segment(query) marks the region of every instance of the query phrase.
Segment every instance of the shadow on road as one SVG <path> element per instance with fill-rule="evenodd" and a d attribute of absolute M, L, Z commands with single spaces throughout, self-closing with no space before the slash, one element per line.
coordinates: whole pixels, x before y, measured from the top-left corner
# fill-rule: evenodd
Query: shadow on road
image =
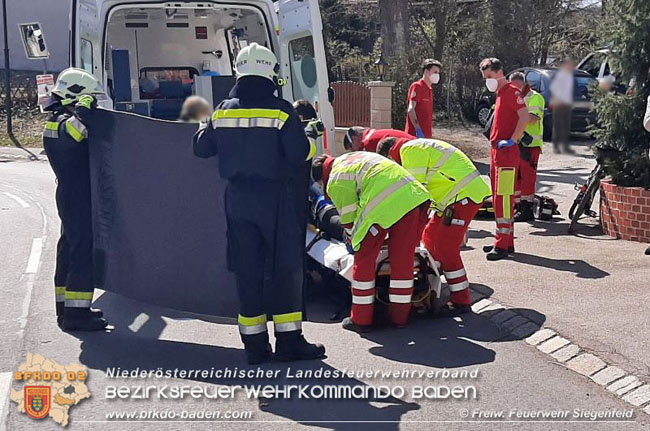
<path fill-rule="evenodd" d="M 611 274 L 598 268 L 582 260 L 576 259 L 556 259 L 522 253 L 517 252 L 513 255 L 512 260 L 524 264 L 542 267 L 557 271 L 568 272 L 574 273 L 578 278 L 591 279 L 598 279 L 606 277 Z"/>
<path fill-rule="evenodd" d="M 165 370 L 258 369 L 245 364 L 243 350 L 238 347 L 214 345 L 211 340 L 225 337 L 210 337 L 200 333 L 207 326 L 188 326 L 193 332 L 185 334 L 181 320 L 193 320 L 198 316 L 151 306 L 106 292 L 94 305 L 102 308 L 116 328 L 112 332 L 71 334 L 81 340 L 80 362 L 90 368 L 104 372 L 108 368 L 155 370 L 159 368 Z M 368 350 L 371 354 L 400 364 L 414 364 L 437 368 L 455 368 L 475 366 L 495 361 L 496 352 L 488 347 L 489 343 L 511 341 L 517 339 L 479 315 L 469 313 L 455 317 L 433 318 L 413 318 L 407 329 L 382 329 L 362 336 L 378 344 Z M 367 420 L 382 421 L 382 429 L 398 431 L 402 415 L 422 407 L 417 403 L 403 401 L 393 397 L 358 399 L 268 399 L 258 400 L 257 409 L 302 424 L 337 430 L 359 430 L 361 425 L 348 422 Z M 289 366 L 295 376 L 296 371 L 322 370 L 334 373 L 341 370 L 322 361 L 308 361 L 288 364 L 268 363 L 258 367 L 264 370 L 280 371 L 276 378 L 205 378 L 196 375 L 183 380 L 223 385 L 267 385 L 281 386 L 287 384 L 316 385 L 328 384 L 365 387 L 390 384 L 382 380 L 371 379 L 367 382 L 348 377 L 331 380 L 319 378 L 291 379 L 286 374 Z M 494 292 L 488 285 L 472 284 L 472 294 L 475 299 L 489 297 Z M 214 331 L 237 331 L 235 320 L 215 318 L 209 320 L 229 325 L 214 325 Z M 546 317 L 532 310 L 514 310 L 523 315 L 527 314 L 541 327 Z M 167 379 L 148 379 L 147 384 L 175 384 Z M 181 323 L 172 328 L 167 328 L 167 321 L 174 319 Z M 364 362 L 352 362 L 358 371 L 365 369 Z M 164 331 L 166 340 L 161 340 Z M 131 384 L 127 379 L 123 384 Z M 394 370 L 402 369 L 397 365 Z"/>

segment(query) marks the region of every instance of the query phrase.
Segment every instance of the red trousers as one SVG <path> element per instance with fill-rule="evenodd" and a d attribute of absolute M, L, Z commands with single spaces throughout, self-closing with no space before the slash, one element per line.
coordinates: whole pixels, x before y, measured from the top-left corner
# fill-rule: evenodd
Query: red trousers
<path fill-rule="evenodd" d="M 515 186 L 520 159 L 519 149 L 516 145 L 499 149 L 493 144 L 491 150 L 491 155 L 490 174 L 493 196 L 493 205 L 497 226 L 494 247 L 502 249 L 507 249 L 514 246 L 514 232 L 513 213 Z"/>
<path fill-rule="evenodd" d="M 373 320 L 375 293 L 375 278 L 377 266 L 377 257 L 388 234 L 388 249 L 391 272 L 391 277 L 389 289 L 389 316 L 392 322 L 399 325 L 403 325 L 407 323 L 411 307 L 411 297 L 413 290 L 413 273 L 415 248 L 419 243 L 422 225 L 426 217 L 427 204 L 413 209 L 388 229 L 384 229 L 377 225 L 373 226 L 361 243 L 360 249 L 354 255 L 351 320 L 358 325 L 371 325 Z"/>
<path fill-rule="evenodd" d="M 439 216 L 437 212 L 429 221 L 423 233 L 422 242 L 433 257 L 435 261 L 440 262 L 444 274 L 451 293 L 451 302 L 455 304 L 467 305 L 471 304 L 471 299 L 468 280 L 461 256 L 460 251 L 465 235 L 471 222 L 481 206 L 468 199 L 464 199 L 452 205 L 454 212 L 451 224 L 445 225 L 444 216 Z"/>
<path fill-rule="evenodd" d="M 541 152 L 541 148 L 537 147 L 533 147 L 528 149 L 530 156 L 530 160 L 524 160 L 520 158 L 518 179 L 516 189 L 517 202 L 521 200 L 532 202 L 536 191 L 537 168 L 539 159 Z"/>

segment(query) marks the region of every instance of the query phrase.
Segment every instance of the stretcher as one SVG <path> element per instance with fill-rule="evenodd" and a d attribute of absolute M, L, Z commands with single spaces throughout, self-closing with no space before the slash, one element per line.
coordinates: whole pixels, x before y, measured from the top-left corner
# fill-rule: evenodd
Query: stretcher
<path fill-rule="evenodd" d="M 422 246 L 418 246 L 415 251 L 414 258 L 414 287 L 412 302 L 414 312 L 421 315 L 430 314 L 437 315 L 448 301 L 448 289 L 443 289 L 442 278 L 438 267 L 429 252 Z M 349 283 L 352 281 L 352 272 L 354 261 L 354 256 L 348 249 L 345 243 L 320 230 L 311 223 L 307 229 L 306 242 L 306 250 L 309 257 L 326 271 L 332 271 Z M 390 276 L 390 263 L 388 255 L 388 247 L 385 243 L 377 257 L 376 294 L 376 301 L 382 304 L 387 304 Z"/>

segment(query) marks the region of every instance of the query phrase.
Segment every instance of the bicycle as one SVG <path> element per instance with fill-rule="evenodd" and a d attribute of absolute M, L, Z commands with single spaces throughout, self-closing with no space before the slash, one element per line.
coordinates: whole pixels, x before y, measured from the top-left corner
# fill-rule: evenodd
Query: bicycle
<path fill-rule="evenodd" d="M 596 192 L 599 188 L 600 182 L 605 176 L 605 170 L 599 161 L 590 174 L 586 182 L 582 185 L 576 184 L 575 190 L 578 190 L 578 194 L 572 204 L 569 211 L 569 218 L 572 220 L 568 229 L 568 233 L 573 233 L 576 226 L 579 220 L 583 215 L 594 218 L 599 215 L 591 209 Z"/>

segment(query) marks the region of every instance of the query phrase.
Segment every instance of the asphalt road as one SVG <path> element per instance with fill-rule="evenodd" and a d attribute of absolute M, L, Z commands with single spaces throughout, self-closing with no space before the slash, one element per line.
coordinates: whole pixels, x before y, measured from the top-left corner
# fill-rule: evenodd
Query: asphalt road
<path fill-rule="evenodd" d="M 61 429 L 50 418 L 37 422 L 18 412 L 16 404 L 8 400 L 8 382 L 28 352 L 38 353 L 61 364 L 81 363 L 89 369 L 88 385 L 93 397 L 71 408 L 69 430 L 337 429 L 554 430 L 615 430 L 648 429 L 650 416 L 634 408 L 595 383 L 563 366 L 527 343 L 507 335 L 486 317 L 476 315 L 415 321 L 405 330 L 384 330 L 361 336 L 342 330 L 338 323 L 306 323 L 306 337 L 326 344 L 328 357 L 321 361 L 264 365 L 261 369 L 279 372 L 277 377 L 245 380 L 230 378 L 176 378 L 118 379 L 106 377 L 106 369 L 118 367 L 122 369 L 256 369 L 245 365 L 236 325 L 229 321 L 201 320 L 191 315 L 149 306 L 108 293 L 96 292 L 96 302 L 116 328 L 112 332 L 73 334 L 61 332 L 55 324 L 53 283 L 54 253 L 59 227 L 54 201 L 54 178 L 47 163 L 10 159 L 0 165 L 0 337 L 0 430 Z M 490 267 L 479 248 L 489 240 L 493 226 L 487 221 L 474 225 L 465 257 L 472 281 L 493 292 L 492 297 L 530 314 L 561 333 L 566 332 L 584 347 L 603 345 L 616 350 L 627 363 L 648 364 L 642 345 L 647 339 L 647 305 L 631 299 L 626 305 L 614 300 L 614 307 L 599 296 L 590 303 L 589 298 L 605 289 L 603 279 L 610 283 L 608 298 L 625 296 L 621 284 L 613 281 L 619 272 L 610 256 L 607 265 L 579 258 L 587 248 L 604 247 L 605 240 L 593 241 L 572 237 L 553 240 L 555 227 L 526 227 L 517 232 L 527 237 L 516 244 L 522 255 L 513 262 L 500 262 Z M 311 384 L 349 385 L 364 388 L 388 385 L 396 396 L 359 399 L 249 399 L 243 393 L 232 399 L 150 399 L 110 400 L 111 386 L 195 386 L 227 389 L 246 384 Z M 144 410 L 250 412 L 251 418 L 218 422 L 118 421 L 106 418 L 112 412 L 140 412 Z M 297 371 L 318 370 L 351 370 L 434 371 L 439 370 L 478 371 L 478 378 L 378 378 L 363 376 L 338 379 L 296 379 Z M 513 409 L 522 412 L 532 410 L 633 411 L 633 418 L 622 422 L 574 421 L 517 421 L 507 417 Z M 615 241 L 617 262 L 625 262 L 621 277 L 635 285 L 633 293 L 647 286 L 647 268 L 619 254 L 642 251 L 641 246 Z M 475 386 L 477 399 L 415 399 L 411 392 L 416 386 Z M 588 172 L 588 161 L 566 161 L 580 166 L 565 173 L 542 169 L 542 185 L 558 196 L 569 195 L 568 180 Z M 506 420 L 479 417 L 479 412 L 505 412 Z M 316 306 L 326 310 L 334 306 L 323 301 Z M 562 187 L 554 188 L 558 177 L 565 179 Z"/>

